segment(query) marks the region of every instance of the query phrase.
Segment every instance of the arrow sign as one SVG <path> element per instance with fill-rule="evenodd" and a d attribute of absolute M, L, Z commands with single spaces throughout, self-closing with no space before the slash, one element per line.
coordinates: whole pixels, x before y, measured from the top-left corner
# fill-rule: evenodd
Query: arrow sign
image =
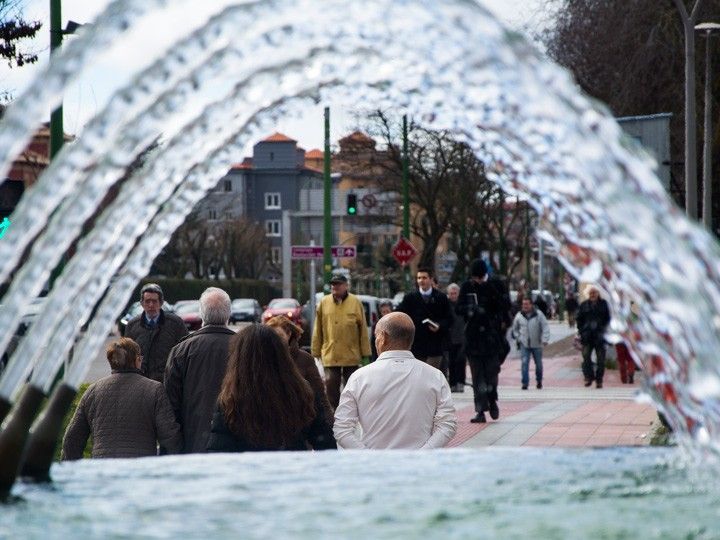
<path fill-rule="evenodd" d="M 323 257 L 323 253 L 324 251 L 322 246 L 311 246 L 291 246 L 291 258 L 295 260 L 312 259 L 318 259 Z M 355 258 L 357 253 L 357 247 L 354 245 L 344 245 L 340 246 L 331 246 L 332 258 Z"/>

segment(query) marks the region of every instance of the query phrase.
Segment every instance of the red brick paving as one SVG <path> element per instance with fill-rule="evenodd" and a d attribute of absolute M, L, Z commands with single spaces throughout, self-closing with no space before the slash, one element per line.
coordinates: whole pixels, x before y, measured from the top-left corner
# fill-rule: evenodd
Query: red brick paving
<path fill-rule="evenodd" d="M 657 415 L 655 409 L 651 405 L 635 403 L 631 400 L 574 400 L 578 407 L 553 420 L 541 428 L 523 444 L 529 446 L 596 447 L 623 445 L 643 445 L 648 443 L 651 426 Z M 583 387 L 583 376 L 580 367 L 581 359 L 578 355 L 543 358 L 544 370 L 544 388 Z M 490 420 L 487 424 L 473 424 L 468 421 L 476 414 L 471 404 L 458 411 L 458 432 L 448 445 L 452 447 L 461 445 L 492 424 Z M 500 386 L 520 387 L 520 358 L 510 358 L 504 363 L 500 378 Z M 546 402 L 542 400 L 526 401 L 502 401 L 501 389 L 501 417 L 499 422 L 510 419 L 514 415 Z M 605 370 L 604 387 L 629 387 L 620 381 L 618 370 Z M 530 382 L 534 386 L 534 362 L 530 362 Z M 642 375 L 639 371 L 635 374 L 635 386 L 639 383 Z M 594 386 L 587 391 L 603 392 Z"/>

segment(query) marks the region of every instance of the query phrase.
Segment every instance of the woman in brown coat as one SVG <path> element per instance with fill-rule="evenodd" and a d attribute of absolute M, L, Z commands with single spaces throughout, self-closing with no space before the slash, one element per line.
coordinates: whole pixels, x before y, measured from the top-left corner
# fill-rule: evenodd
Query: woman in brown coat
<path fill-rule="evenodd" d="M 108 346 L 106 354 L 112 371 L 110 375 L 91 385 L 84 394 L 66 431 L 63 441 L 62 459 L 67 460 L 81 459 L 89 436 L 93 439 L 92 458 L 125 458 L 157 455 L 158 442 L 167 453 L 179 453 L 182 447 L 181 432 L 162 384 L 142 375 L 140 368 L 142 363 L 139 346 L 132 339 L 122 338 Z"/>
<path fill-rule="evenodd" d="M 334 411 L 330 403 L 326 393 L 325 386 L 313 357 L 308 353 L 299 347 L 300 338 L 303 332 L 302 328 L 294 323 L 284 315 L 278 315 L 268 320 L 265 324 L 273 328 L 288 345 L 291 357 L 303 377 L 310 385 L 316 396 L 316 400 L 322 404 L 322 414 L 327 420 L 331 428 L 333 423 L 334 415 Z"/>

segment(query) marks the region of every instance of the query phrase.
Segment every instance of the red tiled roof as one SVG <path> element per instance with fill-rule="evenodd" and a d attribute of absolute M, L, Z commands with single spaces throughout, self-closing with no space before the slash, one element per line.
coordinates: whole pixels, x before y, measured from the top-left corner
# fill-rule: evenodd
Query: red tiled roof
<path fill-rule="evenodd" d="M 232 165 L 231 169 L 251 169 L 253 168 L 253 164 L 252 159 L 251 157 L 245 157 L 242 163 Z"/>
<path fill-rule="evenodd" d="M 281 133 L 277 132 L 262 141 L 263 142 L 297 142 L 296 140 L 292 139 Z"/>
<path fill-rule="evenodd" d="M 324 154 L 321 150 L 317 149 L 313 149 L 308 152 L 306 152 L 305 157 L 311 159 L 315 159 L 324 158 Z"/>
<path fill-rule="evenodd" d="M 360 142 L 374 141 L 369 136 L 359 131 L 354 131 L 354 132 L 341 139 L 341 141 L 356 141 Z"/>

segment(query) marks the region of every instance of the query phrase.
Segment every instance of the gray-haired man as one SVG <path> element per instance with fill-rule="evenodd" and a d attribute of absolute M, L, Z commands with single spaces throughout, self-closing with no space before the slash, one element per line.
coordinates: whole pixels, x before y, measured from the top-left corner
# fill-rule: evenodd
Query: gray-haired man
<path fill-rule="evenodd" d="M 170 351 L 165 377 L 165 387 L 177 420 L 183 431 L 185 453 L 205 452 L 206 446 L 210 431 L 210 425 L 223 377 L 226 369 L 230 339 L 235 333 L 226 326 L 231 314 L 231 301 L 227 293 L 222 289 L 211 287 L 204 291 L 200 298 L 200 313 L 203 326 L 185 338 Z"/>
<path fill-rule="evenodd" d="M 163 299 L 163 293 L 160 285 L 149 283 L 142 287 L 140 294 L 140 301 L 144 311 L 128 323 L 125 336 L 134 340 L 140 346 L 143 358 L 141 370 L 147 377 L 162 383 L 167 359 L 170 351 L 188 332 L 181 318 L 171 313 L 167 313 L 162 309 Z"/>

